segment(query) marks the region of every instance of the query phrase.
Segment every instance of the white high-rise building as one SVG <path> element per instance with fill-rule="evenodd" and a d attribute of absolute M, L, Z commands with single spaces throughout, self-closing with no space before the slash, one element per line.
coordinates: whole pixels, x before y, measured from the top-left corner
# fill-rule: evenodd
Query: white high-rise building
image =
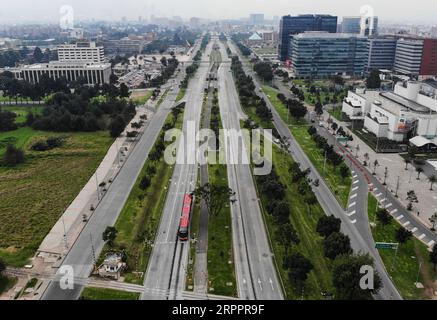
<path fill-rule="evenodd" d="M 104 54 L 104 46 L 97 46 L 95 42 L 78 42 L 74 44 L 65 44 L 57 46 L 58 54 L 58 58 L 60 62 L 71 62 L 75 61 L 100 63 L 104 62 L 105 59 Z"/>

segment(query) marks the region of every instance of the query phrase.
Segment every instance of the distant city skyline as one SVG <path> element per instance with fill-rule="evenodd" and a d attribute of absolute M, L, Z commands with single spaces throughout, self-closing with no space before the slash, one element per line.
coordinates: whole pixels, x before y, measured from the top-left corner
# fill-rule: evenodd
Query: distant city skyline
<path fill-rule="evenodd" d="M 0 23 L 51 22 L 58 22 L 60 17 L 59 10 L 64 5 L 70 5 L 74 10 L 75 21 L 95 20 L 118 21 L 125 17 L 129 20 L 136 20 L 140 17 L 147 19 L 152 15 L 163 17 L 179 16 L 186 20 L 192 17 L 196 17 L 208 19 L 229 19 L 248 18 L 251 13 L 263 13 L 266 19 L 271 19 L 275 16 L 315 13 L 336 15 L 340 17 L 347 16 L 360 16 L 360 8 L 365 5 L 371 6 L 374 10 L 375 15 L 379 16 L 383 23 L 397 22 L 423 24 L 437 24 L 435 13 L 437 9 L 437 3 L 432 0 L 417 0 L 413 2 L 402 2 L 391 0 L 314 0 L 310 1 L 302 0 L 238 0 L 238 4 L 233 0 L 214 1 L 210 0 L 186 0 L 182 1 L 170 0 L 126 0 L 122 1 L 114 0 L 68 0 L 40 0 L 36 2 L 29 0 L 16 0 L 3 7 L 0 13 Z M 414 16 L 410 13 L 414 12 Z"/>

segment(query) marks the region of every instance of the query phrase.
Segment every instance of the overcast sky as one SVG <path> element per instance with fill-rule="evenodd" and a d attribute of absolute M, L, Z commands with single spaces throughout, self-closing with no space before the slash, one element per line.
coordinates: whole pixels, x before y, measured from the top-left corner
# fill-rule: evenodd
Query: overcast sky
<path fill-rule="evenodd" d="M 124 16 L 130 19 L 136 19 L 140 16 L 147 19 L 152 13 L 156 16 L 180 16 L 185 19 L 195 16 L 197 17 L 218 19 L 247 17 L 250 13 L 264 13 L 268 19 L 275 15 L 310 13 L 327 13 L 340 16 L 359 15 L 361 6 L 368 5 L 373 6 L 375 13 L 384 21 L 413 22 L 431 24 L 437 24 L 437 0 L 417 0 L 411 1 L 397 0 L 0 0 L 0 23 L 36 21 L 58 21 L 61 6 L 66 5 L 73 7 L 76 20 L 87 20 L 93 18 L 107 20 L 119 20 Z"/>

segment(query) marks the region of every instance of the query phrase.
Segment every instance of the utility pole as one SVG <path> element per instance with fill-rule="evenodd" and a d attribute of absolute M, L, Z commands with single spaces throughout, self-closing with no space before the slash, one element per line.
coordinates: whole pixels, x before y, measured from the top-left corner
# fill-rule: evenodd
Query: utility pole
<path fill-rule="evenodd" d="M 99 186 L 97 174 L 97 169 L 95 175 L 96 180 L 96 184 L 97 196 L 98 201 L 100 201 L 100 195 Z"/>
<path fill-rule="evenodd" d="M 91 247 L 93 259 L 94 268 L 92 269 L 95 269 L 96 265 L 96 261 L 95 250 L 94 248 L 92 235 L 90 232 L 90 237 Z"/>
<path fill-rule="evenodd" d="M 419 263 L 419 267 L 416 280 L 416 286 L 419 282 L 419 278 L 422 265 L 422 264 L 421 260 Z"/>
<path fill-rule="evenodd" d="M 398 192 L 400 184 L 400 176 L 397 177 L 396 192 L 395 197 L 398 198 Z"/>

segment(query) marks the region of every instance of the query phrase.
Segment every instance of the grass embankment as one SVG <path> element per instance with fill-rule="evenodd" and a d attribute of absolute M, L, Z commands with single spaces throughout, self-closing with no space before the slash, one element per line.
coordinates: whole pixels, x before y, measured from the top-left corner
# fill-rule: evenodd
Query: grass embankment
<path fill-rule="evenodd" d="M 5 140 L 10 141 L 25 151 L 26 155 L 26 162 L 14 168 L 0 167 L 0 258 L 4 259 L 7 265 L 19 267 L 24 266 L 37 249 L 41 242 L 62 214 L 67 208 L 93 174 L 105 155 L 112 142 L 107 132 L 84 133 L 59 133 L 35 131 L 26 127 L 17 130 L 0 134 L 0 141 L 4 141 L 0 147 L 0 154 L 4 154 Z M 43 152 L 32 151 L 30 147 L 37 141 L 58 136 L 66 137 L 65 143 L 62 147 Z"/>
<path fill-rule="evenodd" d="M 273 148 L 273 164 L 277 174 L 280 178 L 280 182 L 286 186 L 286 199 L 290 206 L 290 220 L 296 231 L 300 240 L 300 244 L 288 248 L 288 253 L 295 251 L 299 252 L 309 259 L 315 268 L 309 274 L 305 285 L 304 298 L 309 300 L 316 299 L 322 299 L 321 291 L 334 292 L 332 283 L 331 266 L 331 261 L 324 256 L 323 245 L 323 239 L 316 231 L 317 222 L 325 214 L 318 203 L 310 208 L 305 201 L 305 197 L 301 196 L 298 190 L 298 183 L 293 183 L 289 171 L 293 161 L 289 155 L 275 146 Z M 282 264 L 283 260 L 286 255 L 286 249 L 277 238 L 279 227 L 271 215 L 267 214 L 266 208 L 271 200 L 265 196 L 261 195 L 261 200 L 263 208 L 263 214 L 271 237 L 273 250 L 279 271 L 285 287 L 287 299 L 295 300 L 302 298 L 302 292 L 296 290 L 293 285 L 289 280 L 287 271 L 283 268 Z M 258 190 L 262 188 L 257 181 Z"/>
<path fill-rule="evenodd" d="M 379 250 L 380 255 L 390 276 L 393 280 L 395 285 L 404 299 L 410 299 L 414 300 L 427 298 L 425 290 L 416 288 L 415 284 L 418 275 L 420 261 L 422 264 L 419 276 L 419 282 L 423 283 L 428 288 L 432 287 L 432 283 L 436 281 L 437 277 L 437 273 L 433 271 L 433 267 L 429 260 L 429 254 L 426 245 L 413 237 L 406 243 L 400 245 L 396 256 L 395 250 L 383 249 Z M 401 226 L 394 219 L 388 225 L 384 225 L 375 218 L 377 202 L 376 198 L 371 194 L 368 195 L 368 209 L 369 219 L 371 222 L 376 221 L 376 226 L 371 228 L 373 236 L 375 242 L 380 242 L 397 243 L 395 236 L 395 232 Z"/>
<path fill-rule="evenodd" d="M 186 290 L 193 291 L 194 287 L 194 268 L 196 260 L 196 243 L 189 242 L 190 247 L 189 252 L 189 263 L 187 268 L 186 285 Z M 198 238 L 199 233 L 200 213 L 200 202 L 198 198 L 195 198 L 191 220 L 190 231 L 190 239 L 194 239 Z M 200 186 L 198 182 L 197 187 Z"/>
<path fill-rule="evenodd" d="M 140 296 L 139 293 L 123 291 L 116 290 L 103 288 L 87 287 L 82 291 L 81 299 L 86 300 L 138 300 Z"/>
<path fill-rule="evenodd" d="M 218 215 L 209 217 L 208 236 L 208 268 L 209 290 L 212 293 L 227 296 L 237 296 L 236 287 L 236 280 L 233 256 L 232 229 L 232 221 L 231 216 L 230 203 L 226 203 Z M 228 187 L 227 170 L 227 165 L 218 164 L 209 166 L 209 179 L 211 185 L 218 185 Z"/>
<path fill-rule="evenodd" d="M 168 188 L 174 167 L 167 164 L 164 160 L 163 153 L 158 160 L 153 161 L 150 156 L 156 149 L 159 139 L 163 139 L 164 128 L 153 148 L 150 153 L 149 158 L 142 169 L 123 209 L 115 225 L 118 233 L 114 249 L 125 250 L 127 257 L 128 272 L 124 274 L 126 282 L 137 284 L 143 284 L 143 273 L 146 268 L 152 247 L 151 247 L 158 229 L 161 215 L 164 206 Z M 149 187 L 144 191 L 140 186 L 142 179 L 147 176 L 151 178 Z M 175 128 L 182 128 L 183 112 L 181 112 L 176 120 Z M 164 127 L 171 126 L 174 120 L 173 113 L 168 116 Z M 100 258 L 102 260 L 104 256 L 111 248 L 106 244 Z M 150 173 L 156 171 L 153 175 Z"/>
<path fill-rule="evenodd" d="M 329 114 L 337 120 L 341 122 L 346 121 L 348 120 L 344 118 L 342 110 L 340 107 L 335 107 L 337 108 L 330 109 L 328 112 Z"/>
<path fill-rule="evenodd" d="M 291 116 L 289 121 L 287 109 L 277 97 L 278 91 L 272 88 L 267 87 L 263 87 L 264 92 L 268 95 L 270 100 L 285 123 L 290 123 L 290 130 L 292 134 L 301 147 L 320 174 L 324 178 L 328 185 L 343 207 L 347 206 L 352 180 L 351 175 L 343 179 L 339 172 L 339 165 L 336 170 L 334 166 L 327 161 L 326 166 L 326 170 L 324 170 L 325 156 L 319 148 L 308 132 L 310 125 L 303 120 L 297 122 Z"/>
<path fill-rule="evenodd" d="M 156 107 L 156 109 L 158 109 L 164 101 L 168 94 L 170 90 L 171 89 L 166 89 L 164 93 L 163 93 L 161 97 L 158 101 Z"/>

